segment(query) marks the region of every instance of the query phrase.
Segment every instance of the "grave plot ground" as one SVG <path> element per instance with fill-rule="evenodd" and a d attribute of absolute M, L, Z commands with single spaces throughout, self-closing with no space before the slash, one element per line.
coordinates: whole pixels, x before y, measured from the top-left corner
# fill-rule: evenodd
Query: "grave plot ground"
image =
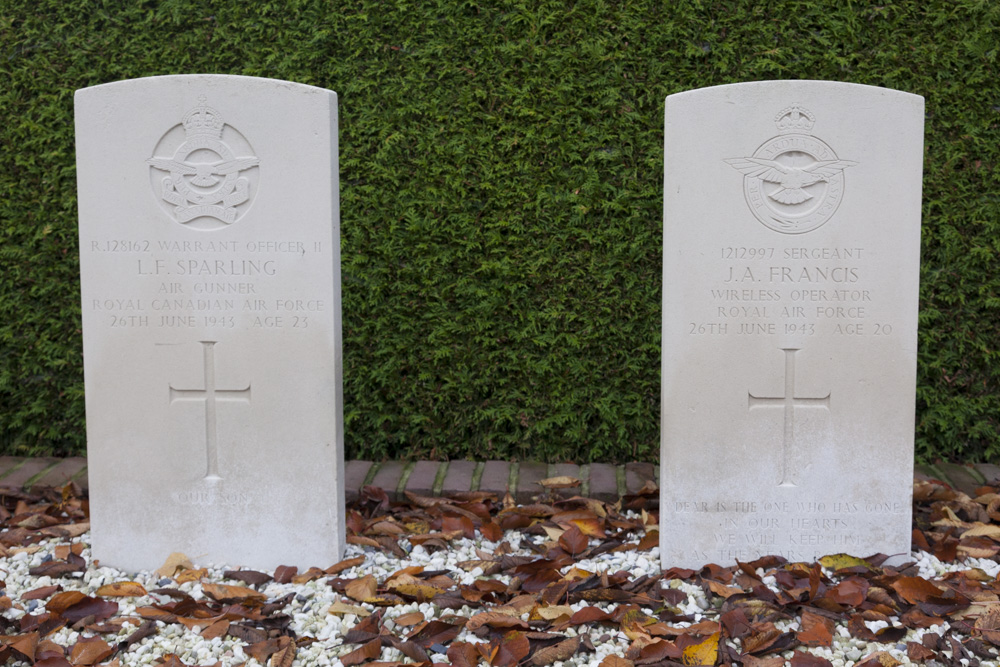
<path fill-rule="evenodd" d="M 0 541 L 3 547 L 0 658 L 13 664 L 62 665 L 299 665 L 414 664 L 495 665 L 696 665 L 893 665 L 933 661 L 948 665 L 996 664 L 1000 642 L 1000 495 L 995 487 L 978 487 L 975 499 L 933 480 L 915 483 L 914 550 L 909 564 L 895 568 L 881 566 L 883 556 L 853 557 L 832 554 L 813 563 L 788 563 L 772 556 L 731 567 L 708 565 L 699 570 L 659 567 L 655 487 L 651 485 L 614 503 L 574 496 L 571 486 L 527 505 L 487 492 L 471 492 L 447 498 L 406 494 L 404 502 L 392 502 L 383 490 L 366 486 L 348 510 L 348 549 L 342 562 L 288 565 L 266 573 L 198 562 L 197 554 L 171 556 L 157 572 L 126 573 L 102 566 L 90 556 L 88 503 L 75 486 L 4 492 Z"/>

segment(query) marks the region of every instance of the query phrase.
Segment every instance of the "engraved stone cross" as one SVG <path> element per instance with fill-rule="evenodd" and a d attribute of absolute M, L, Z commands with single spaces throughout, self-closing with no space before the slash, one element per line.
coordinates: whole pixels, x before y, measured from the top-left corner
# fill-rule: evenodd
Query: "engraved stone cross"
<path fill-rule="evenodd" d="M 822 407 L 829 410 L 830 393 L 822 397 L 803 397 L 795 395 L 795 355 L 799 348 L 781 348 L 785 354 L 785 388 L 783 396 L 773 397 L 760 397 L 748 392 L 748 410 L 757 407 L 780 407 L 784 409 L 784 434 L 782 451 L 781 478 L 779 486 L 797 486 L 791 479 L 788 462 L 789 451 L 794 443 L 794 424 L 795 408 L 804 407 Z"/>
<path fill-rule="evenodd" d="M 244 389 L 220 389 L 216 388 L 214 349 L 217 341 L 200 341 L 203 347 L 204 359 L 204 389 L 177 389 L 170 383 L 170 403 L 177 401 L 205 401 L 205 410 L 207 465 L 206 480 L 219 480 L 218 461 L 217 432 L 216 419 L 217 401 L 232 401 L 250 403 L 250 383 Z"/>

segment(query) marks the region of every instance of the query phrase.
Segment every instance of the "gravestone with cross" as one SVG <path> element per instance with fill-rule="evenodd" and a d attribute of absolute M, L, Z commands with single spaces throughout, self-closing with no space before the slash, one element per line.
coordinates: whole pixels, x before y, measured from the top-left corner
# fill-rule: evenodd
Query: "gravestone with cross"
<path fill-rule="evenodd" d="M 923 98 L 876 87 L 820 81 L 776 81 L 721 86 L 672 95 L 666 99 L 662 354 L 661 555 L 664 567 L 747 562 L 768 554 L 807 561 L 832 553 L 909 555 L 910 541 L 922 157 Z"/>
<path fill-rule="evenodd" d="M 217 341 L 200 341 L 203 347 L 204 359 L 204 389 L 178 389 L 170 385 L 170 403 L 177 401 L 196 401 L 205 403 L 205 439 L 207 464 L 205 480 L 220 480 L 218 460 L 217 409 L 217 401 L 236 401 L 250 403 L 250 384 L 241 389 L 220 389 L 216 387 L 214 350 Z"/>
<path fill-rule="evenodd" d="M 325 566 L 340 559 L 344 542 L 337 126 L 336 93 L 291 82 L 237 76 L 193 75 L 134 79 L 77 91 L 76 117 L 82 299 L 89 477 L 94 557 L 106 564 L 130 570 L 158 568 L 171 552 L 182 552 L 198 562 L 272 568 L 278 565 Z"/>

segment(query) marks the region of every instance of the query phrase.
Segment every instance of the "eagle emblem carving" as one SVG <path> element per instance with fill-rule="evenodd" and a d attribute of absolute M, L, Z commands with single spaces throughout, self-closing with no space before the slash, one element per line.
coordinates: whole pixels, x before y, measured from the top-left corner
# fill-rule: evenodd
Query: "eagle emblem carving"
<path fill-rule="evenodd" d="M 818 228 L 829 221 L 840 205 L 845 189 L 845 169 L 859 165 L 856 161 L 841 159 L 827 143 L 812 134 L 815 116 L 802 106 L 795 104 L 780 111 L 774 118 L 780 134 L 761 144 L 751 156 L 727 158 L 723 161 L 744 175 L 744 195 L 751 212 L 763 224 L 775 231 L 787 234 L 805 233 Z"/>

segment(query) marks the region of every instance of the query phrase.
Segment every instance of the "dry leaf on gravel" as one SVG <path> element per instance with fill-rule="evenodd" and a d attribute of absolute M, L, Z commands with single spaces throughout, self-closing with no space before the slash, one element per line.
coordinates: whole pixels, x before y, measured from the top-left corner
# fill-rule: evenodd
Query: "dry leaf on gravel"
<path fill-rule="evenodd" d="M 140 597 L 148 594 L 143 586 L 136 582 L 130 581 L 116 582 L 102 586 L 96 591 L 96 595 L 108 597 Z"/>
<path fill-rule="evenodd" d="M 70 651 L 70 661 L 77 666 L 86 666 L 93 665 L 104 660 L 112 654 L 113 650 L 109 644 L 99 637 L 80 638 Z"/>
<path fill-rule="evenodd" d="M 371 574 L 349 582 L 345 589 L 345 593 L 351 598 L 360 602 L 367 600 L 375 596 L 377 589 L 377 583 L 375 579 Z"/>
<path fill-rule="evenodd" d="M 194 566 L 190 560 L 185 554 L 178 552 L 174 552 L 168 556 L 163 566 L 162 566 L 155 571 L 163 577 L 173 578 L 178 570 L 194 569 Z"/>
<path fill-rule="evenodd" d="M 362 617 L 370 615 L 371 612 L 360 606 L 348 604 L 341 601 L 335 601 L 330 607 L 328 613 L 338 615 L 353 614 Z"/>

